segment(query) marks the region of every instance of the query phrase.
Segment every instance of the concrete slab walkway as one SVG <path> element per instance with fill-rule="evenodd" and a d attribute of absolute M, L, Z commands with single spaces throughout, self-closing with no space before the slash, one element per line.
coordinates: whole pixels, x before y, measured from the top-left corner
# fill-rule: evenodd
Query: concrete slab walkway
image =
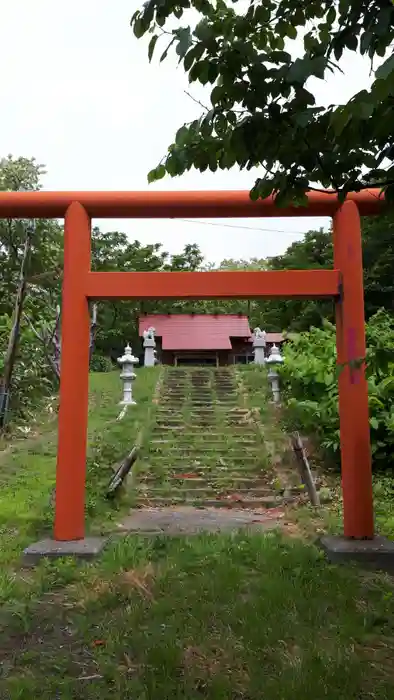
<path fill-rule="evenodd" d="M 199 508 L 184 506 L 175 508 L 154 508 L 134 509 L 120 524 L 118 530 L 136 534 L 191 535 L 198 534 L 202 532 L 226 532 L 241 529 L 250 529 L 263 531 L 279 527 L 281 520 L 284 516 L 284 509 L 278 508 L 267 510 L 263 509 L 249 510 L 232 508 L 228 509 L 208 508 Z"/>

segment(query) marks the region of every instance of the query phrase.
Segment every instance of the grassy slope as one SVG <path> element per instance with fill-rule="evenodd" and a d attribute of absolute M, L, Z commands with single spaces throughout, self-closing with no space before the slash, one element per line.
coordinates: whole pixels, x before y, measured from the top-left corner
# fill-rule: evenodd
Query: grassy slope
<path fill-rule="evenodd" d="M 266 384 L 261 382 L 261 374 L 265 370 L 250 364 L 237 370 L 249 397 L 249 405 L 253 406 L 259 410 L 263 426 L 263 430 L 266 441 L 266 447 L 271 459 L 275 459 L 275 454 L 279 459 L 288 458 L 286 451 L 287 440 L 283 423 L 269 405 L 267 399 L 271 398 L 266 393 Z M 332 499 L 324 505 L 320 512 L 312 512 L 309 506 L 300 506 L 293 515 L 301 525 L 315 535 L 316 528 L 334 533 L 340 533 L 342 529 L 343 516 L 340 474 L 332 469 L 328 472 L 320 454 L 315 453 L 311 455 L 311 465 L 326 478 L 331 491 Z M 373 479 L 374 500 L 376 528 L 379 533 L 394 540 L 394 480 L 389 476 L 375 475 Z M 302 425 L 299 429 L 302 434 Z"/>
<path fill-rule="evenodd" d="M 55 484 L 56 446 L 56 423 L 47 415 L 43 417 L 35 438 L 18 439 L 11 450 L 7 448 L 0 456 L 0 566 L 11 563 L 17 558 L 24 547 L 50 530 L 53 519 L 53 510 L 50 504 L 50 496 Z M 118 373 L 90 375 L 89 450 L 87 464 L 87 506 L 88 526 L 91 531 L 96 531 L 112 521 L 116 513 L 104 499 L 105 487 L 112 474 L 111 466 L 130 450 L 142 426 L 148 422 L 148 411 L 152 406 L 152 394 L 158 378 L 158 370 L 148 371 L 141 369 L 135 384 L 136 407 L 131 408 L 121 422 L 115 421 L 120 409 L 118 403 L 122 391 Z"/>
<path fill-rule="evenodd" d="M 13 456 L 2 456 L 1 473 L 6 485 L 0 492 L 1 535 L 0 614 L 0 699 L 62 698 L 66 699 L 161 698 L 259 700 L 265 696 L 271 700 L 372 700 L 389 700 L 393 694 L 394 602 L 392 580 L 379 575 L 363 575 L 355 570 L 328 566 L 313 546 L 271 534 L 264 537 L 246 535 L 164 539 L 122 538 L 111 543 L 97 562 L 77 567 L 71 560 L 41 565 L 31 573 L 16 567 L 20 547 L 35 538 L 49 520 L 50 511 L 45 510 L 54 475 L 54 436 L 50 430 L 34 444 L 19 445 Z M 141 423 L 145 421 L 157 375 L 150 372 L 135 390 L 139 403 L 125 423 L 106 425 L 117 414 L 118 378 L 112 375 L 93 377 L 90 428 L 91 441 L 89 479 L 90 527 L 97 527 L 106 513 L 98 492 L 100 466 L 117 459 L 135 438 Z"/>

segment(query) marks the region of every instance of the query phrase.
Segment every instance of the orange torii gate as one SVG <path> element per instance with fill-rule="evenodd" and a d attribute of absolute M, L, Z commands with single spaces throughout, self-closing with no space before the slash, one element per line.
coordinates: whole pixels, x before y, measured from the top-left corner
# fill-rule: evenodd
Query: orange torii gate
<path fill-rule="evenodd" d="M 365 376 L 365 341 L 363 279 L 360 215 L 375 215 L 381 210 L 385 202 L 378 189 L 349 194 L 342 206 L 334 193 L 312 192 L 308 193 L 308 207 L 278 209 L 272 198 L 252 202 L 247 191 L 138 192 L 0 192 L 0 218 L 64 218 L 64 270 L 62 300 L 62 348 L 54 539 L 57 543 L 83 540 L 85 533 L 85 471 L 87 440 L 89 351 L 90 320 L 87 300 L 136 298 L 141 299 L 267 298 L 288 297 L 308 298 L 332 297 L 336 304 L 337 361 L 343 369 L 339 375 L 339 403 L 345 538 L 373 539 L 374 528 L 367 382 Z M 333 216 L 334 270 L 281 271 L 175 272 L 91 272 L 91 218 L 175 218 L 278 217 Z"/>

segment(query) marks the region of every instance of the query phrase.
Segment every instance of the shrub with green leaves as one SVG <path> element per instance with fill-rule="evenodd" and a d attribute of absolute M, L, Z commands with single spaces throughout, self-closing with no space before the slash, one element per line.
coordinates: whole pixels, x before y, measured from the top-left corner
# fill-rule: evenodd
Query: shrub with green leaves
<path fill-rule="evenodd" d="M 42 346 L 37 340 L 29 326 L 22 324 L 15 365 L 12 378 L 8 416 L 8 422 L 21 418 L 27 420 L 33 417 L 40 404 L 42 398 L 56 390 L 56 384 Z M 0 316 L 0 379 L 4 368 L 4 359 L 13 318 L 5 314 Z"/>
<path fill-rule="evenodd" d="M 339 463 L 340 440 L 339 435 L 338 391 L 338 369 L 336 360 L 335 327 L 326 321 L 321 329 L 313 328 L 308 332 L 292 335 L 284 350 L 285 363 L 281 370 L 283 396 L 289 422 L 295 427 L 300 428 L 305 432 L 318 437 L 321 445 L 335 462 Z M 384 468 L 394 466 L 394 318 L 382 310 L 376 313 L 366 325 L 367 349 L 367 370 L 372 450 L 374 468 Z"/>
<path fill-rule="evenodd" d="M 101 354 L 97 353 L 93 353 L 90 364 L 90 371 L 95 372 L 110 372 L 115 368 L 110 358 Z"/>

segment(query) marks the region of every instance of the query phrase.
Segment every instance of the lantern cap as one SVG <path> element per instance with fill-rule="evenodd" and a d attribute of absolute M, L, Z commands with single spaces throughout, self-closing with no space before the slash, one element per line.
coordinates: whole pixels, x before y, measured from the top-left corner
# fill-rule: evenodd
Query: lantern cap
<path fill-rule="evenodd" d="M 117 360 L 119 364 L 127 364 L 125 363 L 133 364 L 137 364 L 139 361 L 139 359 L 133 355 L 132 350 L 130 344 L 127 344 L 125 348 L 124 355 Z"/>
<path fill-rule="evenodd" d="M 274 344 L 270 350 L 270 354 L 266 361 L 266 363 L 271 364 L 283 364 L 284 360 L 280 352 L 280 349 Z"/>

